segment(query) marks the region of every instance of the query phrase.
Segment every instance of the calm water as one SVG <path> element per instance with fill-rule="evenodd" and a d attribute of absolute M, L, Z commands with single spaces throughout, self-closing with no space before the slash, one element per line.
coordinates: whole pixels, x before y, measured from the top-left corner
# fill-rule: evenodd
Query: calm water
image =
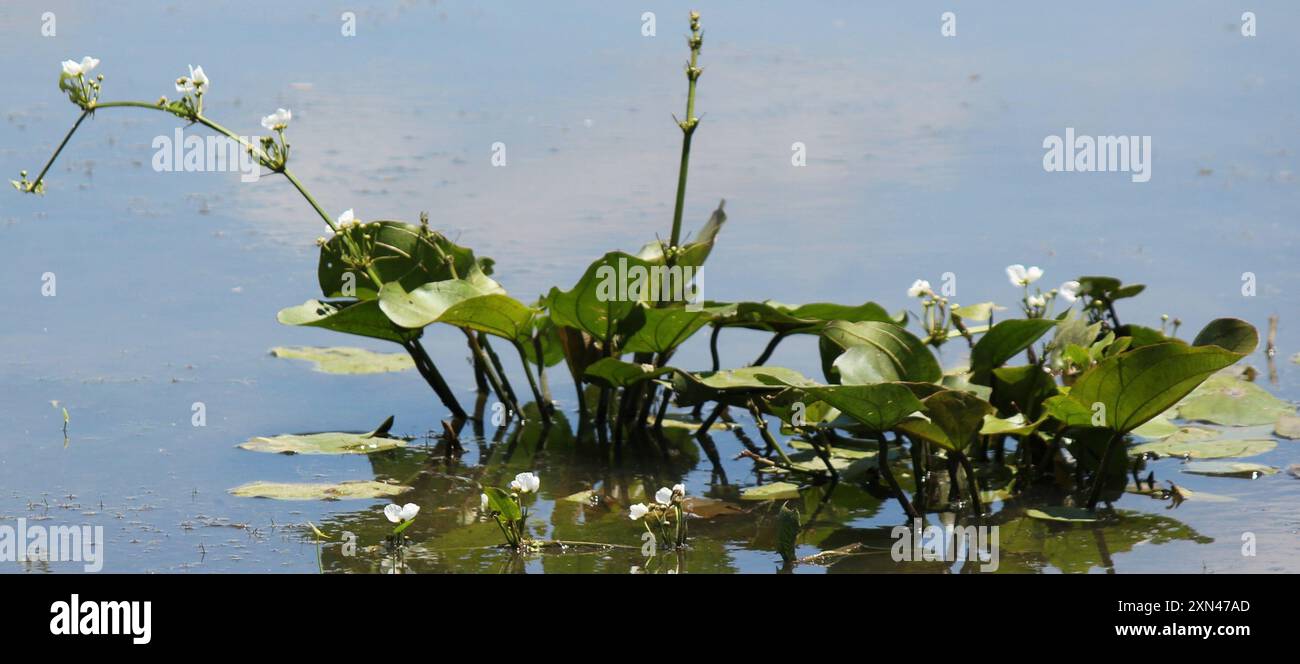
<path fill-rule="evenodd" d="M 1239 11 L 1212 2 L 1103 3 L 1084 12 L 1012 2 L 958 9 L 958 38 L 939 36 L 939 4 L 804 3 L 798 11 L 738 3 L 700 3 L 706 34 L 686 226 L 697 227 L 724 196 L 731 219 L 709 264 L 705 295 L 713 300 L 866 301 L 901 309 L 911 280 L 957 274 L 959 301 L 1016 300 L 1001 270 L 1010 263 L 1040 264 L 1050 285 L 1083 274 L 1113 274 L 1150 287 L 1120 308 L 1125 321 L 1157 326 L 1161 313 L 1181 318 L 1192 332 L 1216 316 L 1238 316 L 1264 328 L 1269 314 L 1281 314 L 1277 379 L 1266 387 L 1287 399 L 1300 397 L 1298 290 L 1300 85 L 1294 46 L 1300 9 L 1287 2 L 1255 2 L 1259 37 L 1239 36 Z M 384 477 L 412 484 L 424 512 L 409 533 L 419 543 L 408 562 L 417 571 L 773 571 L 779 564 L 767 505 L 698 522 L 690 552 L 647 564 L 634 549 L 542 555 L 519 561 L 481 546 L 497 542 L 496 526 L 472 523 L 479 481 L 501 484 L 521 470 L 539 470 L 544 484 L 534 517 L 539 535 L 640 546 L 640 529 L 615 508 L 560 500 L 588 488 L 619 498 L 683 480 L 693 494 L 729 500 L 756 480 L 732 432 L 713 435 L 724 456 L 725 484 L 693 445 L 672 465 L 634 457 L 606 465 L 561 434 L 539 451 L 534 431 L 471 443 L 462 464 L 447 468 L 420 446 L 371 458 L 261 455 L 233 448 L 249 436 L 305 431 L 370 429 L 391 413 L 399 433 L 418 436 L 435 427 L 445 412 L 415 374 L 332 376 L 266 354 L 273 345 L 384 345 L 276 323 L 275 311 L 317 296 L 314 240 L 323 227 L 283 178 L 243 184 L 235 173 L 154 173 L 150 142 L 175 128 L 174 117 L 114 108 L 88 120 L 50 174 L 46 197 L 0 194 L 0 241 L 6 248 L 0 295 L 0 518 L 105 526 L 108 571 L 379 571 L 378 554 L 342 557 L 336 544 L 319 550 L 305 537 L 307 520 L 373 545 L 387 528 L 380 501 L 291 503 L 233 498 L 226 489 L 250 481 L 330 481 Z M 332 215 L 353 207 L 361 218 L 416 219 L 421 210 L 450 235 L 497 260 L 499 280 L 522 301 L 575 280 L 592 259 L 611 248 L 631 250 L 669 230 L 684 96 L 685 4 L 657 5 L 657 37 L 641 36 L 641 10 L 594 2 L 544 8 L 502 3 L 414 2 L 358 11 L 356 37 L 341 37 L 339 16 L 315 3 L 45 3 L 39 8 L 0 6 L 0 159 L 7 178 L 38 169 L 77 114 L 55 88 L 60 59 L 100 57 L 107 99 L 156 99 L 189 64 L 201 64 L 213 81 L 206 112 L 239 133 L 257 133 L 259 117 L 282 105 L 293 110 L 294 169 Z M 1127 526 L 1056 532 L 1003 512 L 1003 570 L 1216 572 L 1297 570 L 1300 481 L 1285 473 L 1253 481 L 1189 476 L 1165 460 L 1157 475 L 1238 500 L 1180 506 L 1130 495 L 1119 501 Z M 1134 185 L 1125 174 L 1044 173 L 1040 143 L 1070 126 L 1082 134 L 1151 135 L 1155 152 L 1151 182 Z M 801 540 L 801 556 L 856 542 L 882 547 L 903 517 L 897 503 L 842 485 Z M 433 329 L 425 344 L 467 402 L 473 385 L 459 333 Z M 728 330 L 722 349 L 724 364 L 740 366 L 759 355 L 765 336 Z M 785 342 L 771 361 L 819 376 L 814 339 Z M 847 559 L 831 570 L 940 571 L 945 564 L 894 565 L 884 553 Z M 1256 461 L 1283 468 L 1300 460 L 1300 444 L 1286 441 Z M 707 367 L 706 334 L 677 354 L 680 367 Z M 572 409 L 572 387 L 554 371 L 554 394 Z M 5 564 L 3 570 L 79 569 L 78 565 Z M 508 167 L 491 167 L 491 145 L 507 145 Z M 40 13 L 57 15 L 57 36 L 42 37 Z M 1241 556 L 1241 535 L 1258 536 L 1258 557 Z M 1257 296 L 1241 296 L 1242 272 L 1258 276 Z M 194 401 L 207 407 L 207 427 L 189 425 Z M 807 167 L 789 163 L 795 141 L 807 145 Z M 46 272 L 57 275 L 57 296 L 40 294 Z M 965 359 L 956 343 L 943 353 L 947 367 Z M 67 444 L 53 401 L 70 412 Z M 802 498 L 808 519 L 822 496 L 812 491 Z"/>

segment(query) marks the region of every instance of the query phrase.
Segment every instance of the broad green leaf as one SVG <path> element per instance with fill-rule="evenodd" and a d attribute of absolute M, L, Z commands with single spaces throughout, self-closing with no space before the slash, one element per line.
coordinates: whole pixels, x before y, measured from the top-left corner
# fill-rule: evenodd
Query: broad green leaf
<path fill-rule="evenodd" d="M 1098 276 L 1084 276 L 1077 279 L 1080 284 L 1078 295 L 1085 295 L 1106 302 L 1110 302 L 1135 296 L 1143 292 L 1145 286 L 1139 284 L 1124 286 L 1120 280 L 1112 277 Z"/>
<path fill-rule="evenodd" d="M 1270 466 L 1256 463 L 1242 462 L 1207 461 L 1198 461 L 1184 464 L 1181 468 L 1183 472 L 1202 475 L 1233 477 L 1241 477 L 1252 479 L 1262 476 L 1275 474 L 1279 470 Z"/>
<path fill-rule="evenodd" d="M 619 252 L 610 252 L 590 265 L 578 283 L 566 292 L 553 287 L 546 299 L 552 321 L 558 325 L 585 331 L 599 341 L 609 339 L 619 328 L 619 323 L 639 309 L 638 302 L 650 299 L 651 268 L 664 269 L 636 257 Z"/>
<path fill-rule="evenodd" d="M 1213 375 L 1178 405 L 1178 416 L 1188 420 L 1197 420 L 1232 426 L 1243 426 L 1269 424 L 1282 415 L 1294 413 L 1295 407 L 1278 399 L 1254 383 L 1226 375 Z M 1205 346 L 1204 348 L 1219 348 L 1216 346 Z"/>
<path fill-rule="evenodd" d="M 505 519 L 509 521 L 516 521 L 522 518 L 522 512 L 520 507 L 511 497 L 509 493 L 501 489 L 494 487 L 484 487 L 483 492 L 488 498 L 489 506 L 492 511 L 497 512 Z"/>
<path fill-rule="evenodd" d="M 533 317 L 533 336 L 537 337 L 538 343 L 541 347 L 541 356 L 540 361 L 537 355 L 535 345 L 531 340 L 524 344 L 525 354 L 531 363 L 547 367 L 553 366 L 564 360 L 564 350 L 559 337 L 558 328 L 552 323 L 548 314 L 540 313 Z M 539 309 L 544 306 L 544 302 L 540 302 L 532 308 Z"/>
<path fill-rule="evenodd" d="M 677 370 L 672 381 L 678 404 L 688 406 L 732 396 L 742 398 L 767 393 L 778 392 L 792 386 L 814 386 L 818 384 L 796 371 L 782 367 L 770 366 L 758 366 L 713 372 L 694 373 Z"/>
<path fill-rule="evenodd" d="M 1179 427 L 1170 421 L 1166 416 L 1162 414 L 1150 420 L 1132 431 L 1133 434 L 1146 439 L 1160 439 L 1171 435 L 1179 431 Z"/>
<path fill-rule="evenodd" d="M 396 353 L 381 353 L 354 347 L 275 347 L 270 350 L 270 354 L 275 357 L 307 361 L 313 363 L 316 371 L 335 374 L 367 374 L 403 371 L 414 367 L 414 363 L 408 354 Z"/>
<path fill-rule="evenodd" d="M 1002 435 L 1025 436 L 1033 434 L 1045 420 L 1046 416 L 1034 422 L 1026 423 L 1023 415 L 1017 414 L 1007 418 L 1000 418 L 992 414 L 984 416 L 979 433 L 983 435 Z"/>
<path fill-rule="evenodd" d="M 1012 319 L 998 323 L 982 336 L 971 350 L 971 382 L 988 386 L 991 371 L 1027 349 L 1038 339 L 1056 324 L 1056 321 L 1047 319 Z"/>
<path fill-rule="evenodd" d="M 980 432 L 985 416 L 993 412 L 992 405 L 970 393 L 946 390 L 923 399 L 924 413 L 928 419 L 912 418 L 902 421 L 895 427 L 899 430 L 931 442 L 948 450 L 960 452 L 966 449 Z"/>
<path fill-rule="evenodd" d="M 330 432 L 303 434 L 285 434 L 268 437 L 254 437 L 239 445 L 240 448 L 253 451 L 286 454 L 328 455 L 333 454 L 367 454 L 389 450 L 406 446 L 406 441 L 398 438 L 388 438 L 387 434 L 393 423 L 393 417 L 389 416 L 376 430 L 365 433 Z"/>
<path fill-rule="evenodd" d="M 942 379 L 943 373 L 938 361 L 922 341 L 897 325 L 875 321 L 855 322 L 835 321 L 826 325 L 822 332 L 821 352 L 824 371 L 828 382 L 847 384 L 868 384 L 900 381 L 933 383 Z"/>
<path fill-rule="evenodd" d="M 1236 458 L 1253 456 L 1276 449 L 1276 442 L 1270 439 L 1233 439 L 1191 440 L 1180 438 L 1175 434 L 1163 440 L 1144 443 L 1130 447 L 1128 451 L 1131 456 L 1139 456 L 1150 453 L 1166 456 L 1196 459 Z"/>
<path fill-rule="evenodd" d="M 620 388 L 638 384 L 642 381 L 660 376 L 675 371 L 670 367 L 656 368 L 652 365 L 631 363 L 612 358 L 603 358 L 588 367 L 583 376 L 584 380 L 598 385 L 615 388 Z"/>
<path fill-rule="evenodd" d="M 742 489 L 740 496 L 741 500 L 764 501 L 790 499 L 797 499 L 799 495 L 799 486 L 789 482 L 773 482 L 771 483 Z"/>
<path fill-rule="evenodd" d="M 1094 414 L 1090 407 L 1080 403 L 1063 394 L 1047 398 L 1043 402 L 1044 412 L 1067 428 L 1088 428 L 1094 426 L 1092 422 Z"/>
<path fill-rule="evenodd" d="M 907 417 L 923 408 L 922 402 L 907 387 L 890 382 L 871 385 L 855 385 L 799 388 L 807 396 L 809 402 L 816 401 L 825 402 L 860 423 L 873 432 L 883 432 L 892 429 Z"/>
<path fill-rule="evenodd" d="M 441 234 L 427 228 L 398 221 L 376 221 L 351 226 L 330 238 L 321 248 L 318 270 L 319 285 L 326 297 L 354 297 L 364 300 L 376 298 L 383 283 L 400 282 L 408 292 L 426 283 L 457 278 L 473 281 L 489 291 L 498 285 L 486 275 L 490 273 L 491 259 L 477 259 L 471 250 L 453 243 Z M 362 248 L 382 283 L 376 285 L 367 269 L 350 264 L 344 257 L 350 255 L 347 247 L 349 243 Z"/>
<path fill-rule="evenodd" d="M 380 289 L 378 297 L 380 309 L 397 325 L 408 328 L 422 328 L 438 321 L 449 308 L 463 301 L 495 292 L 501 292 L 499 287 L 495 290 L 484 289 L 482 285 L 460 279 L 448 279 L 427 283 L 409 292 L 398 282 L 389 282 Z"/>
<path fill-rule="evenodd" d="M 1248 355 L 1255 351 L 1259 340 L 1256 328 L 1245 321 L 1233 318 L 1220 318 L 1212 321 L 1201 330 L 1192 342 L 1194 346 L 1214 345 L 1236 353 Z"/>
<path fill-rule="evenodd" d="M 662 353 L 673 350 L 712 320 L 714 315 L 711 310 L 689 311 L 679 305 L 672 307 L 646 307 L 644 312 L 645 320 L 643 325 L 629 337 L 622 347 L 623 351 L 633 353 L 647 352 Z"/>
<path fill-rule="evenodd" d="M 1210 376 L 1240 359 L 1241 355 L 1213 346 L 1191 347 L 1180 344 L 1168 343 L 1144 347 L 1105 359 L 1079 376 L 1069 392 L 1069 397 L 1090 411 L 1095 402 L 1105 407 L 1105 426 L 1115 431 L 1126 433 L 1162 413 L 1192 391 Z"/>
<path fill-rule="evenodd" d="M 256 481 L 230 489 L 228 493 L 240 497 L 298 501 L 307 500 L 327 500 L 370 499 L 390 497 L 412 490 L 411 487 L 380 482 L 355 480 L 336 483 L 285 483 Z M 313 530 L 320 536 L 320 531 L 313 526 Z"/>
<path fill-rule="evenodd" d="M 277 315 L 278 322 L 287 325 L 318 327 L 344 333 L 402 343 L 420 336 L 421 330 L 398 327 L 380 310 L 378 300 L 321 302 L 317 300 L 310 300 L 301 305 L 282 309 Z"/>

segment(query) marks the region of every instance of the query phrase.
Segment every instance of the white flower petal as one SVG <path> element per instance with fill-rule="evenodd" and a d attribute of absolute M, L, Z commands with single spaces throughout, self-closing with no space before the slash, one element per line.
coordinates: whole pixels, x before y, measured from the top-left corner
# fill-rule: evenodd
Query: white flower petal
<path fill-rule="evenodd" d="M 61 63 L 63 73 L 70 76 L 75 76 L 81 72 L 81 65 L 75 61 L 71 60 L 66 60 Z"/>
<path fill-rule="evenodd" d="M 1027 284 L 1026 277 L 1026 270 L 1024 266 L 1020 264 L 1015 264 L 1007 267 L 1006 272 L 1012 285 L 1019 286 L 1023 286 Z"/>
<path fill-rule="evenodd" d="M 1071 304 L 1078 299 L 1078 292 L 1081 285 L 1078 281 L 1072 280 L 1062 283 L 1058 290 L 1059 295 Z"/>
<path fill-rule="evenodd" d="M 672 492 L 669 488 L 663 487 L 658 490 L 655 495 L 655 499 L 656 503 L 667 506 L 671 504 Z"/>
<path fill-rule="evenodd" d="M 648 513 L 649 509 L 645 504 L 638 503 L 630 506 L 629 511 L 629 518 L 632 520 L 638 520 L 644 517 Z"/>
<path fill-rule="evenodd" d="M 414 519 L 420 510 L 419 505 L 412 503 L 407 503 L 400 509 L 400 516 L 403 521 L 408 521 Z"/>
<path fill-rule="evenodd" d="M 401 514 L 402 508 L 395 504 L 388 504 L 383 511 L 385 516 L 390 522 L 397 523 L 402 522 Z"/>
<path fill-rule="evenodd" d="M 1036 266 L 1029 267 L 1025 275 L 1025 284 L 1031 284 L 1043 276 L 1043 270 Z"/>
<path fill-rule="evenodd" d="M 354 211 L 350 208 L 337 217 L 336 221 L 339 226 L 350 223 L 354 220 Z"/>

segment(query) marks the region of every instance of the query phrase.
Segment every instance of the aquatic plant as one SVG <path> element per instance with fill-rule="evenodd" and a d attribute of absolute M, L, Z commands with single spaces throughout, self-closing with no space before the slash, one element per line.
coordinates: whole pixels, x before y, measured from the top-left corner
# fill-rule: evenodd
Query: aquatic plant
<path fill-rule="evenodd" d="M 1253 351 L 1259 340 L 1253 325 L 1234 319 L 1215 319 L 1189 343 L 1166 331 L 1120 322 L 1116 304 L 1145 290 L 1108 276 L 1080 276 L 1045 292 L 1033 285 L 1045 275 L 1038 266 L 1008 265 L 1007 278 L 1019 292 L 1020 317 L 994 322 L 1000 307 L 991 301 L 961 305 L 919 278 L 906 291 L 921 304 L 921 313 L 890 313 L 874 302 L 785 304 L 772 301 L 713 302 L 700 297 L 701 271 L 727 218 L 722 201 L 692 240 L 682 236 L 692 140 L 701 123 L 695 111 L 703 37 L 699 14 L 691 12 L 685 117 L 676 120 L 683 137 L 673 214 L 667 238 L 648 242 L 635 254 L 613 251 L 595 259 L 568 290 L 554 287 L 532 304 L 513 299 L 493 278 L 495 262 L 449 240 L 421 212 L 418 223 L 359 218 L 353 209 L 329 216 L 290 170 L 292 112 L 282 108 L 260 119 L 272 136 L 246 140 L 206 116 L 203 103 L 213 84 L 200 66 L 176 80 L 177 100 L 102 102 L 103 75 L 89 78 L 99 60 L 64 61 L 58 85 L 82 113 L 33 181 L 24 170 L 13 185 L 21 192 L 43 194 L 48 171 L 85 119 L 104 109 L 137 108 L 164 112 L 232 139 L 260 166 L 289 180 L 332 233 L 318 239 L 320 297 L 277 313 L 282 324 L 317 327 L 400 344 L 451 415 L 450 440 L 467 419 L 482 427 L 486 395 L 493 392 L 508 417 L 540 419 L 543 440 L 557 416 L 544 371 L 564 362 L 575 383 L 579 433 L 590 433 L 617 457 L 626 443 L 671 454 L 662 431 L 669 407 L 690 408 L 699 422 L 696 438 L 720 475 L 720 457 L 709 431 L 735 407 L 751 416 L 766 448 L 741 440 L 759 472 L 781 476 L 794 486 L 848 481 L 872 485 L 895 497 L 908 516 L 969 505 L 976 517 L 985 513 L 981 493 L 991 487 L 1018 493 L 1038 484 L 1068 482 L 1062 506 L 1096 507 L 1120 494 L 1126 472 L 1136 472 L 1145 458 L 1124 453 L 1135 430 L 1169 411 L 1209 378 Z M 438 323 L 453 326 L 465 337 L 480 397 L 472 414 L 463 409 L 421 341 L 425 328 Z M 529 548 L 527 496 L 538 492 L 538 476 L 521 472 L 507 489 L 484 487 L 481 508 L 500 528 L 510 549 Z M 654 503 L 633 505 L 628 515 L 678 548 L 686 543 L 685 489 L 661 489 Z M 818 339 L 821 381 L 769 363 L 784 338 L 808 334 Z M 720 333 L 730 327 L 770 334 L 763 352 L 747 365 L 725 369 L 719 351 Z M 708 326 L 711 368 L 701 371 L 670 364 L 679 347 Z M 533 400 L 522 404 L 492 343 L 514 347 Z M 970 349 L 970 366 L 945 371 L 932 349 L 963 338 Z M 912 500 L 891 468 L 894 453 L 911 457 Z M 779 420 L 793 453 L 770 432 L 768 419 Z M 399 508 L 395 537 L 411 522 Z M 366 454 L 379 448 L 370 442 L 351 450 Z M 947 496 L 935 495 L 946 475 Z M 791 536 L 782 549 L 792 558 Z"/>
<path fill-rule="evenodd" d="M 510 484 L 510 491 L 494 487 L 485 487 L 481 496 L 480 510 L 488 517 L 496 522 L 505 538 L 507 546 L 516 551 L 520 551 L 534 544 L 528 535 L 527 527 L 528 509 L 526 497 L 530 494 L 536 494 L 540 487 L 540 479 L 534 472 L 519 473 Z"/>
<path fill-rule="evenodd" d="M 671 488 L 662 487 L 656 491 L 653 503 L 646 504 L 642 503 L 634 504 L 629 508 L 629 519 L 642 521 L 647 531 L 656 542 L 669 543 L 674 547 L 679 548 L 685 545 L 687 533 L 686 514 L 684 508 L 686 492 L 685 485 L 678 483 Z M 659 531 L 659 536 L 651 528 L 651 522 L 655 523 Z M 672 536 L 667 533 L 671 522 Z"/>

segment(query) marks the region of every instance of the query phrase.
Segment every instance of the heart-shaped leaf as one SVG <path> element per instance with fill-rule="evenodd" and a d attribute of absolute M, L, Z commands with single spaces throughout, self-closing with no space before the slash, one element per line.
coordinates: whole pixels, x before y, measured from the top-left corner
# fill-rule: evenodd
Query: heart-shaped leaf
<path fill-rule="evenodd" d="M 714 315 L 712 310 L 706 308 L 699 311 L 688 311 L 681 305 L 673 307 L 646 307 L 644 311 L 644 322 L 639 329 L 628 338 L 622 347 L 623 351 L 633 353 L 649 352 L 665 353 L 674 349 L 713 319 Z"/>
<path fill-rule="evenodd" d="M 321 247 L 317 276 L 325 297 L 354 297 L 364 300 L 376 298 L 383 283 L 400 282 L 408 292 L 428 282 L 458 278 L 477 283 L 486 291 L 499 286 L 489 277 L 491 260 L 476 258 L 472 250 L 455 244 L 442 235 L 428 228 L 398 221 L 374 221 L 350 226 L 332 237 Z M 360 248 L 382 283 L 376 284 L 368 270 L 352 262 L 349 244 Z"/>
<path fill-rule="evenodd" d="M 603 358 L 586 368 L 583 378 L 589 382 L 605 387 L 620 388 L 641 383 L 646 380 L 670 373 L 674 370 L 670 367 L 656 368 L 652 365 L 627 362 L 612 358 Z"/>
<path fill-rule="evenodd" d="M 1230 351 L 1246 355 L 1253 353 L 1258 344 L 1258 333 L 1255 327 L 1243 320 L 1232 318 L 1221 318 L 1210 321 L 1193 340 L 1192 345 L 1197 346 L 1214 345 Z"/>
<path fill-rule="evenodd" d="M 875 321 L 855 322 L 835 321 L 826 325 L 822 332 L 821 353 L 824 371 L 828 382 L 847 384 L 867 384 L 902 381 L 931 383 L 939 381 L 944 375 L 937 360 L 922 341 L 897 325 Z"/>
<path fill-rule="evenodd" d="M 553 287 L 546 299 L 551 318 L 555 324 L 584 331 L 600 341 L 610 339 L 619 328 L 619 323 L 639 309 L 638 302 L 649 299 L 652 278 L 651 263 L 621 252 L 610 252 L 590 265 L 578 283 L 566 292 Z"/>
<path fill-rule="evenodd" d="M 964 451 L 974 440 L 981 430 L 985 416 L 993 412 L 993 405 L 967 392 L 946 390 L 929 396 L 922 401 L 926 418 L 910 418 L 899 423 L 896 428 L 901 431 L 928 441 L 949 450 L 959 452 Z"/>
<path fill-rule="evenodd" d="M 1178 405 L 1178 415 L 1184 419 L 1203 421 L 1232 426 L 1244 426 L 1268 424 L 1274 422 L 1279 416 L 1294 413 L 1294 406 L 1280 400 L 1254 383 L 1228 375 L 1220 374 L 1211 377 Z M 1219 348 L 1216 346 L 1205 346 L 1205 348 Z"/>
<path fill-rule="evenodd" d="M 854 385 L 799 388 L 807 397 L 808 402 L 822 401 L 839 410 L 873 432 L 884 432 L 892 429 L 910 415 L 922 409 L 923 405 L 907 387 L 892 382 L 869 385 Z"/>
<path fill-rule="evenodd" d="M 1172 343 L 1147 346 L 1108 358 L 1081 374 L 1069 392 L 1069 398 L 1091 412 L 1095 403 L 1104 406 L 1105 427 L 1125 434 L 1167 410 L 1216 372 L 1238 361 L 1242 356 L 1215 346 L 1195 347 Z"/>

